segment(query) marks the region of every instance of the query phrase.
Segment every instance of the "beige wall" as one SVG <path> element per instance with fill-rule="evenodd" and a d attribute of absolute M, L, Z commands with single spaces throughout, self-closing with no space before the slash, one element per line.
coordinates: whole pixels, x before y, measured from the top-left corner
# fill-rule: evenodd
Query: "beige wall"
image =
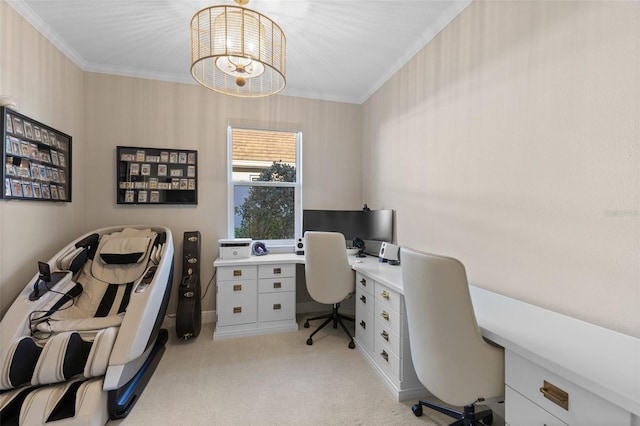
<path fill-rule="evenodd" d="M 457 257 L 466 265 L 471 283 L 634 336 L 640 336 L 640 42 L 640 2 L 507 2 L 477 1 L 473 3 L 364 105 L 364 176 L 366 199 L 378 206 L 396 209 L 398 244 Z"/>
<path fill-rule="evenodd" d="M 18 201 L 0 201 L 0 318 L 26 283 L 37 271 L 37 260 L 48 260 L 63 244 L 80 235 L 83 230 L 84 214 L 84 123 L 82 118 L 83 104 L 83 72 L 55 48 L 29 24 L 3 1 L 0 1 L 0 96 L 10 96 L 18 100 L 20 112 L 73 137 L 72 167 L 73 187 L 73 203 L 61 203 Z"/>
<path fill-rule="evenodd" d="M 257 100 L 244 100 L 216 94 L 197 85 L 179 84 L 91 73 L 85 73 L 85 119 L 87 146 L 86 200 L 85 211 L 88 228 L 125 223 L 155 223 L 168 226 L 172 230 L 177 251 L 176 272 L 181 271 L 182 236 L 185 231 L 200 230 L 202 237 L 202 278 L 204 287 L 213 275 L 213 262 L 217 254 L 217 239 L 226 238 L 227 191 L 226 178 L 227 150 L 227 128 L 229 121 L 302 128 L 303 134 L 303 203 L 305 208 L 360 208 L 362 203 L 360 174 L 351 174 L 352 169 L 360 170 L 361 107 L 357 105 L 280 96 Z M 115 179 L 116 145 L 193 149 L 198 151 L 198 206 L 130 206 L 116 205 Z M 203 310 L 214 310 L 214 291 L 212 287 L 203 303 Z M 169 311 L 173 311 L 174 300 Z"/>

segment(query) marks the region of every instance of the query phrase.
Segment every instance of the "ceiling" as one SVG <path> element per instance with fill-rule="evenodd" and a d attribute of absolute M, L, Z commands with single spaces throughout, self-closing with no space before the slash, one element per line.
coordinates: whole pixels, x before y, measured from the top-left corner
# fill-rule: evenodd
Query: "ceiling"
<path fill-rule="evenodd" d="M 251 0 L 247 7 L 268 16 L 282 28 L 287 38 L 287 85 L 282 94 L 286 95 L 362 104 L 370 96 L 469 4 L 471 0 Z M 199 9 L 218 4 L 236 4 L 228 0 L 5 0 L 10 5 L 82 69 L 87 71 L 195 84 L 190 72 L 190 20 Z"/>

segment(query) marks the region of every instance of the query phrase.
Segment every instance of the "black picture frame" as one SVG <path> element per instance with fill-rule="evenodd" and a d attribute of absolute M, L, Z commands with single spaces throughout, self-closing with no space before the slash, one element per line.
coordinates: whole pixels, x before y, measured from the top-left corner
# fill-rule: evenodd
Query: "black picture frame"
<path fill-rule="evenodd" d="M 4 165 L 2 180 L 4 186 L 1 195 L 1 199 L 58 202 L 72 202 L 72 137 L 19 112 L 7 107 L 0 107 L 0 132 L 3 143 L 2 160 Z M 55 197 L 50 196 L 53 187 Z M 63 161 L 58 161 L 62 155 Z M 45 187 L 47 192 L 43 193 Z"/>
<path fill-rule="evenodd" d="M 116 146 L 116 183 L 117 205 L 142 205 L 146 206 L 161 205 L 197 205 L 198 186 L 197 181 L 197 150 L 192 150 L 126 146 Z M 189 173 L 189 181 L 184 179 Z M 180 185 L 180 178 L 185 181 Z M 190 159 L 194 163 L 187 163 Z M 180 158 L 185 162 L 179 162 Z"/>

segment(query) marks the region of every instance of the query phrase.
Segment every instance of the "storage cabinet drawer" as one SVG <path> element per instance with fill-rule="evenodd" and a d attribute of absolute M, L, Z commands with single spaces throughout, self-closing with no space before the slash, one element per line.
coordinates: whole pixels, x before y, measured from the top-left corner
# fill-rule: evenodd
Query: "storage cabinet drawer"
<path fill-rule="evenodd" d="M 236 267 L 218 267 L 217 274 L 218 274 L 217 281 L 226 281 L 240 279 L 244 280 L 253 279 L 257 278 L 257 266 L 238 266 Z"/>
<path fill-rule="evenodd" d="M 374 313 L 374 317 L 379 320 L 390 330 L 398 335 L 400 334 L 400 328 L 402 323 L 402 319 L 400 315 L 397 311 L 393 310 L 389 307 L 381 303 L 378 303 L 378 299 L 376 298 Z"/>
<path fill-rule="evenodd" d="M 622 425 L 627 426 L 631 424 L 631 417 L 629 413 L 583 388 L 510 351 L 505 351 L 505 381 L 507 385 L 537 405 L 569 425 Z M 567 399 L 566 408 L 560 407 L 563 399 Z M 517 423 L 511 420 L 507 419 L 512 425 Z M 558 389 L 552 389 L 550 385 L 554 386 Z M 508 408 L 510 401 L 506 399 Z"/>
<path fill-rule="evenodd" d="M 235 280 L 231 281 L 217 282 L 218 300 L 230 300 L 227 298 L 235 297 L 239 297 L 239 295 L 247 295 L 255 301 L 255 298 L 257 294 L 257 285 L 255 280 Z"/>
<path fill-rule="evenodd" d="M 376 304 L 380 303 L 385 305 L 389 307 L 397 312 L 400 312 L 401 302 L 401 295 L 385 286 L 376 282 L 375 289 L 375 294 Z"/>
<path fill-rule="evenodd" d="M 260 322 L 267 322 L 294 319 L 295 317 L 295 292 L 285 292 L 283 293 L 274 293 L 260 294 L 258 303 L 259 308 L 259 313 L 258 318 Z"/>
<path fill-rule="evenodd" d="M 291 278 L 274 278 L 260 279 L 258 283 L 258 293 L 268 293 L 289 292 L 295 290 L 295 278 L 289 277 Z"/>
<path fill-rule="evenodd" d="M 374 280 L 368 278 L 359 273 L 356 273 L 356 288 L 359 288 L 363 290 L 370 294 L 373 294 L 374 288 L 374 284 L 375 286 Z"/>
<path fill-rule="evenodd" d="M 218 322 L 218 326 L 224 326 L 246 324 L 256 322 L 257 318 L 256 294 L 243 294 L 229 295 L 225 297 L 223 304 L 219 304 L 217 308 Z"/>
<path fill-rule="evenodd" d="M 505 421 L 512 425 L 547 426 L 566 426 L 568 425 L 560 420 L 515 391 L 506 385 L 505 396 L 506 401 L 505 414 Z"/>
<path fill-rule="evenodd" d="M 259 265 L 258 270 L 258 278 L 262 279 L 265 278 L 295 277 L 295 264 L 284 264 L 282 265 L 279 264 L 275 265 Z"/>
<path fill-rule="evenodd" d="M 374 338 L 374 351 L 373 356 L 377 364 L 384 370 L 385 370 L 394 381 L 400 381 L 400 359 L 385 346 L 380 340 Z"/>
<path fill-rule="evenodd" d="M 373 339 L 375 326 L 372 312 L 360 306 L 356 306 L 356 312 L 355 331 L 356 339 L 362 346 L 364 350 L 370 353 L 373 349 Z M 362 292 L 359 288 L 356 290 Z"/>
<path fill-rule="evenodd" d="M 380 342 L 383 347 L 390 351 L 398 357 L 401 358 L 400 347 L 400 340 L 399 336 L 396 332 L 392 331 L 388 325 L 384 323 L 382 319 L 377 318 L 375 322 L 374 340 L 375 339 Z"/>
<path fill-rule="evenodd" d="M 374 300 L 372 296 L 361 288 L 356 288 L 356 311 L 359 309 L 365 309 L 370 312 L 373 310 Z"/>

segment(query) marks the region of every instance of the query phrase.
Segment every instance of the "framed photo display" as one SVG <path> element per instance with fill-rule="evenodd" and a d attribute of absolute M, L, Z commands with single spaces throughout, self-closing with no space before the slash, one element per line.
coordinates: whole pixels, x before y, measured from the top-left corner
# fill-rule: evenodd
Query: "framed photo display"
<path fill-rule="evenodd" d="M 117 146 L 116 151 L 117 181 L 117 204 L 155 205 L 168 204 L 180 204 L 184 205 L 197 204 L 197 151 L 172 149 Z"/>
<path fill-rule="evenodd" d="M 1 134 L 4 142 L 3 147 L 2 159 L 4 164 L 3 175 L 4 186 L 1 198 L 39 201 L 72 202 L 71 181 L 72 137 L 35 120 L 25 115 L 6 107 L 0 107 L 0 116 Z"/>

